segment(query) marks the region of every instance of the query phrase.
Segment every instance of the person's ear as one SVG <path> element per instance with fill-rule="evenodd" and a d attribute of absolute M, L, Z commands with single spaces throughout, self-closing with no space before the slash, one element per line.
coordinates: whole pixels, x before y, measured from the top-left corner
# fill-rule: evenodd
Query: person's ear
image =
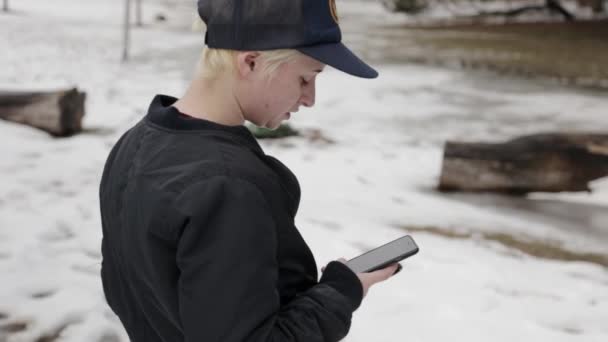
<path fill-rule="evenodd" d="M 259 60 L 260 53 L 253 51 L 245 51 L 237 53 L 236 63 L 237 71 L 241 77 L 246 77 L 256 70 L 259 66 L 260 61 Z"/>

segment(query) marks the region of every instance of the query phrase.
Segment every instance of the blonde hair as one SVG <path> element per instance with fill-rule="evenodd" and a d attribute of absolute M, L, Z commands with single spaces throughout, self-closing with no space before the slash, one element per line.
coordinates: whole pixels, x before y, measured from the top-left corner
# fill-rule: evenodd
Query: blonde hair
<path fill-rule="evenodd" d="M 217 49 L 205 47 L 201 55 L 197 68 L 197 75 L 203 79 L 212 80 L 225 73 L 232 73 L 234 70 L 234 64 L 235 56 L 239 51 L 233 50 Z M 277 49 L 275 50 L 259 51 L 260 57 L 266 62 L 262 73 L 270 79 L 273 77 L 276 71 L 281 64 L 289 62 L 299 55 L 299 51 L 292 49 Z"/>

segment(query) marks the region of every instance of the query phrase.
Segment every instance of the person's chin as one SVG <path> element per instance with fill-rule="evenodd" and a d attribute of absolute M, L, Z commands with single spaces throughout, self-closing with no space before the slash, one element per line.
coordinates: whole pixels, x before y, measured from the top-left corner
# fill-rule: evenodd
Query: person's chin
<path fill-rule="evenodd" d="M 281 124 L 289 118 L 289 116 L 288 116 L 283 115 L 269 122 L 265 125 L 266 128 L 271 130 L 275 130 L 279 128 Z"/>
<path fill-rule="evenodd" d="M 279 128 L 281 124 L 280 120 L 279 122 L 271 122 L 269 123 L 264 127 L 270 130 L 275 130 Z"/>

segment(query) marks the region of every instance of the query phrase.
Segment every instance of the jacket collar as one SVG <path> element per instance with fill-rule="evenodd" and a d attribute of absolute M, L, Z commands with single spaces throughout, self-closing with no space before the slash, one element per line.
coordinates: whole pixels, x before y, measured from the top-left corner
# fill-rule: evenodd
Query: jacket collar
<path fill-rule="evenodd" d="M 265 155 L 261 147 L 249 129 L 243 125 L 235 126 L 224 125 L 203 119 L 188 116 L 182 113 L 176 108 L 172 106 L 178 99 L 171 96 L 159 94 L 154 97 L 149 107 L 145 120 L 153 124 L 172 131 L 179 132 L 199 132 L 209 134 L 219 134 L 223 135 L 227 134 L 236 138 L 242 143 L 255 152 L 264 156 Z"/>

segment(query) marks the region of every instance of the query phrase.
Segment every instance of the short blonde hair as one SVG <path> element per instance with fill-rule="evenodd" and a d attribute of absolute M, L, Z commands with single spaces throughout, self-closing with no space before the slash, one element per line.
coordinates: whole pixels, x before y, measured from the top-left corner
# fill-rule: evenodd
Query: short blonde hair
<path fill-rule="evenodd" d="M 197 75 L 204 79 L 211 80 L 215 79 L 222 74 L 234 71 L 234 64 L 235 56 L 239 51 L 233 50 L 217 49 L 205 47 L 201 55 L 197 68 Z M 299 51 L 292 49 L 278 49 L 274 50 L 259 51 L 261 57 L 266 63 L 263 72 L 270 80 L 280 65 L 289 62 L 301 54 Z"/>

